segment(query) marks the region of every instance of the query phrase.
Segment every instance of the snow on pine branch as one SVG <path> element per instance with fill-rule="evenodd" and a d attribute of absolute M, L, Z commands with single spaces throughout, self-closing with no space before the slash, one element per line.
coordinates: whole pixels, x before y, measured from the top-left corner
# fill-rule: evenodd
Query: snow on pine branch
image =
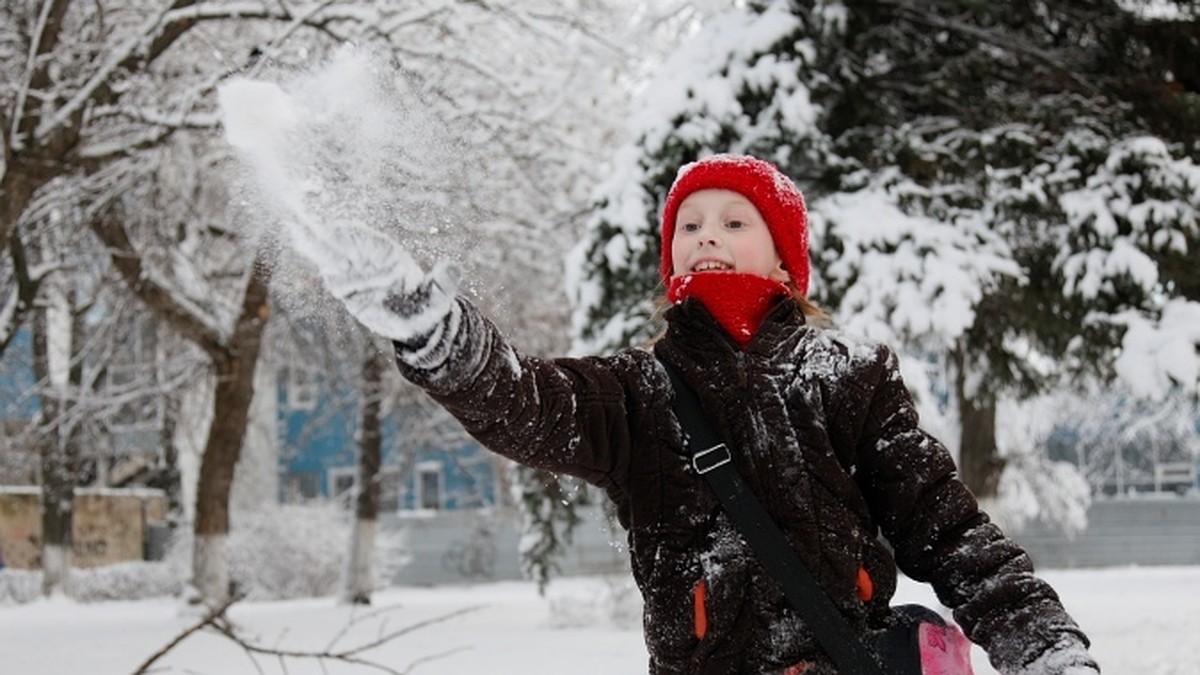
<path fill-rule="evenodd" d="M 842 299 L 838 306 L 838 321 L 845 329 L 884 341 L 909 341 L 932 337 L 945 344 L 952 343 L 975 322 L 975 307 L 986 291 L 1004 277 L 1020 279 L 1024 276 L 1007 243 L 988 225 L 982 212 L 968 211 L 952 221 L 907 212 L 899 206 L 902 194 L 926 190 L 896 172 L 884 171 L 867 187 L 855 192 L 839 192 L 814 201 L 809 208 L 816 270 L 823 284 L 839 288 Z"/>
<path fill-rule="evenodd" d="M 1127 384 L 1135 396 L 1161 400 L 1177 387 L 1193 392 L 1200 388 L 1200 303 L 1179 298 L 1174 298 L 1166 302 L 1160 317 L 1156 318 L 1133 312 L 1125 312 L 1114 319 L 1127 326 L 1122 342 L 1122 350 L 1115 363 L 1116 372 Z"/>
<path fill-rule="evenodd" d="M 1184 255 L 1188 254 L 1188 241 L 1200 241 L 1200 168 L 1188 158 L 1174 159 L 1162 140 L 1151 137 L 1138 137 L 1115 144 L 1102 164 L 1088 177 L 1084 186 L 1063 194 L 1059 200 L 1075 236 L 1080 237 L 1088 246 L 1065 248 L 1057 263 L 1066 276 L 1066 292 L 1093 299 L 1112 288 L 1112 280 L 1117 277 L 1129 277 L 1148 293 L 1154 292 L 1159 283 L 1158 266 L 1146 251 L 1161 251 Z"/>
<path fill-rule="evenodd" d="M 747 133 L 739 141 L 746 146 L 754 144 L 752 123 L 739 100 L 739 94 L 746 88 L 771 94 L 772 98 L 766 109 L 757 113 L 758 119 L 772 119 L 791 130 L 811 129 L 816 110 L 796 63 L 763 51 L 800 28 L 799 19 L 788 8 L 787 3 L 774 3 L 760 13 L 735 10 L 706 25 L 702 34 L 686 43 L 668 59 L 647 89 L 652 95 L 643 96 L 644 105 L 636 106 L 629 127 L 644 148 L 659 149 L 669 140 L 710 144 L 720 132 L 720 120 L 737 120 Z M 810 63 L 815 59 L 811 46 L 797 41 L 796 49 L 806 54 Z M 675 127 L 673 120 L 684 119 L 682 127 Z"/>
<path fill-rule="evenodd" d="M 1085 244 L 1065 247 L 1057 262 L 1065 276 L 1067 294 L 1077 294 L 1089 300 L 1114 293 L 1119 285 L 1132 283 L 1146 298 L 1144 306 L 1109 315 L 1097 311 L 1090 320 L 1124 326 L 1125 332 L 1115 365 L 1117 373 L 1136 395 L 1160 400 L 1175 386 L 1191 392 L 1200 387 L 1200 306 L 1195 299 L 1179 297 L 1164 278 L 1153 255 L 1194 259 L 1198 252 L 1192 249 L 1200 239 L 1200 167 L 1187 157 L 1176 158 L 1161 140 L 1153 137 L 1136 137 L 1116 143 L 1080 188 L 1064 193 L 1059 200 L 1070 224 L 1067 235 Z"/>

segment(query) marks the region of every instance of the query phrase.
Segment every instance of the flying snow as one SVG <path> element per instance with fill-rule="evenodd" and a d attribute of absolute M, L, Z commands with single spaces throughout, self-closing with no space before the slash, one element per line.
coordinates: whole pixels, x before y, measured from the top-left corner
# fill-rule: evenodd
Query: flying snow
<path fill-rule="evenodd" d="M 280 80 L 231 78 L 217 89 L 223 133 L 247 170 L 239 184 L 254 213 L 246 217 L 248 238 L 257 240 L 281 224 L 281 241 L 325 272 L 329 264 L 352 268 L 363 262 L 377 268 L 384 251 L 397 254 L 396 267 L 418 260 L 430 266 L 434 260 L 455 260 L 461 255 L 438 243 L 439 217 L 434 213 L 448 180 L 444 159 L 454 144 L 450 134 L 434 120 L 400 75 L 361 50 L 347 45 L 325 63 Z M 357 250 L 365 240 L 380 244 L 373 250 Z"/>
<path fill-rule="evenodd" d="M 278 155 L 278 148 L 283 136 L 296 125 L 298 117 L 297 104 L 277 83 L 238 78 L 222 86 L 218 92 L 219 102 L 222 113 L 221 118 L 227 140 L 236 148 L 259 161 L 270 160 Z"/>

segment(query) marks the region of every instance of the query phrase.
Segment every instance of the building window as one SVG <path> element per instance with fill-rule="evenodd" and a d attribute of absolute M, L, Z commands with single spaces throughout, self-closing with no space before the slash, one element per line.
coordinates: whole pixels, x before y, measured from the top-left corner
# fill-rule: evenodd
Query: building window
<path fill-rule="evenodd" d="M 437 510 L 441 508 L 443 471 L 441 464 L 437 462 L 423 462 L 416 467 L 416 478 L 417 486 L 416 493 L 417 501 L 416 508 L 424 510 Z"/>
<path fill-rule="evenodd" d="M 286 400 L 285 404 L 288 409 L 294 411 L 311 411 L 316 408 L 318 383 L 315 371 L 302 365 L 292 365 L 287 370 L 287 377 L 285 391 Z"/>
<path fill-rule="evenodd" d="M 340 467 L 328 469 L 328 493 L 331 499 L 336 500 L 344 506 L 348 506 L 352 504 L 357 471 L 356 467 Z"/>
<path fill-rule="evenodd" d="M 155 324 L 141 320 L 127 327 L 123 337 L 123 351 L 105 366 L 105 393 L 118 404 L 107 420 L 114 454 L 120 457 L 158 452 L 161 444 L 160 434 L 163 416 L 163 398 L 156 395 L 158 375 L 156 368 L 157 336 Z"/>
<path fill-rule="evenodd" d="M 302 472 L 288 475 L 286 481 L 286 499 L 288 503 L 294 503 L 301 502 L 316 498 L 319 493 L 318 473 L 313 472 Z"/>

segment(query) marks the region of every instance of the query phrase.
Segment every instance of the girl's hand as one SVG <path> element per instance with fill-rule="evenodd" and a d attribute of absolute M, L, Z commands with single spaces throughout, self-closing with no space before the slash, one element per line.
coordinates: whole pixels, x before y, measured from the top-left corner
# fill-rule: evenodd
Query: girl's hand
<path fill-rule="evenodd" d="M 303 223 L 294 225 L 291 234 L 296 250 L 316 264 L 326 287 L 360 323 L 373 332 L 394 341 L 410 344 L 418 343 L 434 332 L 453 307 L 459 279 L 458 268 L 443 261 L 427 274 L 398 242 L 381 232 L 355 223 L 342 223 L 326 228 L 305 227 Z"/>

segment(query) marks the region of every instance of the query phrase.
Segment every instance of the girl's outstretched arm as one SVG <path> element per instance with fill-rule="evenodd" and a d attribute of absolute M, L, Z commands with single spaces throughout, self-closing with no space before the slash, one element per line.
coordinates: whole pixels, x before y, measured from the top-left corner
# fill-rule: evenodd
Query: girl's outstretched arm
<path fill-rule="evenodd" d="M 990 521 L 956 473 L 954 462 L 943 445 L 919 427 L 915 406 L 900 376 L 895 354 L 880 346 L 861 378 L 876 382 L 860 418 L 864 420 L 859 456 L 861 464 L 858 477 L 900 567 L 909 577 L 931 583 L 942 603 L 949 607 L 970 638 L 984 647 L 993 665 L 1002 673 L 1017 675 L 1095 675 L 1100 670 L 1087 649 L 1089 640 L 1065 610 L 1055 590 L 1035 574 L 1027 553 Z"/>
<path fill-rule="evenodd" d="M 546 360 L 520 356 L 474 306 L 456 294 L 458 275 L 454 267 L 441 263 L 426 274 L 396 241 L 377 231 L 352 224 L 338 224 L 317 238 L 294 242 L 297 250 L 317 264 L 326 286 L 366 328 L 393 342 L 401 373 L 428 392 L 462 422 L 466 429 L 489 448 L 521 463 L 575 475 L 608 489 L 621 484 L 629 454 L 631 429 L 637 428 L 636 413 L 627 409 L 626 391 L 644 387 L 657 375 L 652 356 Z"/>

